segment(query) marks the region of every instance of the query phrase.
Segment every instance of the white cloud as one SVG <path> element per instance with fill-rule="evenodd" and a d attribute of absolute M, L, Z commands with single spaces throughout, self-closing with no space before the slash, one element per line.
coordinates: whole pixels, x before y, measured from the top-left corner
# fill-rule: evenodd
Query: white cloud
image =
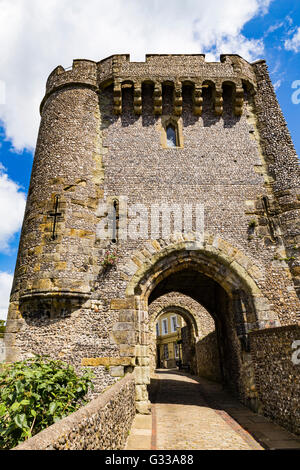
<path fill-rule="evenodd" d="M 294 35 L 291 39 L 287 39 L 284 44 L 286 50 L 289 50 L 294 52 L 297 53 L 300 51 L 300 28 L 299 26 Z"/>
<path fill-rule="evenodd" d="M 6 320 L 9 302 L 9 297 L 11 289 L 13 278 L 13 276 L 5 272 L 0 272 L 0 319 L 2 320 Z"/>
<path fill-rule="evenodd" d="M 23 218 L 26 201 L 25 193 L 21 191 L 18 185 L 8 177 L 2 164 L 0 162 L 0 218 L 1 222 L 0 227 L 0 252 L 9 252 L 9 244 L 13 235 L 20 230 Z M 11 274 L 4 272 L 0 272 L 0 319 L 6 319 L 9 301 L 9 296 L 13 279 Z"/>
<path fill-rule="evenodd" d="M 11 180 L 5 172 L 5 169 L 0 162 L 0 218 L 1 222 L 0 227 L 0 252 L 7 252 L 9 249 L 9 243 L 12 236 L 20 230 L 23 218 L 26 200 L 25 193 L 21 191 L 19 186 L 15 182 Z"/>
<path fill-rule="evenodd" d="M 144 60 L 145 53 L 210 53 L 209 58 L 218 57 L 220 53 L 238 53 L 249 60 L 256 60 L 263 52 L 263 44 L 259 41 L 248 39 L 240 33 L 245 23 L 257 15 L 266 13 L 271 0 L 209 0 L 146 0 L 112 0 L 108 2 L 104 0 L 0 0 L 0 40 L 1 48 L 0 61 L 1 79 L 6 83 L 6 105 L 0 105 L 0 117 L 5 125 L 7 137 L 11 139 L 16 149 L 35 148 L 39 119 L 38 108 L 44 92 L 46 79 L 49 74 L 57 65 L 70 66 L 74 58 L 89 58 L 97 61 L 107 56 L 118 53 L 131 53 L 131 60 Z"/>
<path fill-rule="evenodd" d="M 250 62 L 259 57 L 262 57 L 264 50 L 263 40 L 250 40 L 245 38 L 241 33 L 237 35 L 229 36 L 225 36 L 221 38 L 216 40 L 215 44 L 216 44 L 210 52 L 210 54 L 214 56 L 215 60 L 218 60 L 219 52 L 217 51 L 223 51 L 226 53 L 232 53 L 238 54 Z"/>

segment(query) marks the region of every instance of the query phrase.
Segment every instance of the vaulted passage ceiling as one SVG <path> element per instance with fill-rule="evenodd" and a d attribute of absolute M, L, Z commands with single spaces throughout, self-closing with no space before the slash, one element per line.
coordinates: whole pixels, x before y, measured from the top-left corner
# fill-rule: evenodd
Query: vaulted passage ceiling
<path fill-rule="evenodd" d="M 186 269 L 181 271 L 171 274 L 160 282 L 154 289 L 149 297 L 149 305 L 157 298 L 167 293 L 175 291 L 189 296 L 205 307 L 214 317 L 217 313 L 220 296 L 224 296 L 225 292 L 223 288 L 216 282 L 207 276 L 197 271 L 190 269 Z"/>

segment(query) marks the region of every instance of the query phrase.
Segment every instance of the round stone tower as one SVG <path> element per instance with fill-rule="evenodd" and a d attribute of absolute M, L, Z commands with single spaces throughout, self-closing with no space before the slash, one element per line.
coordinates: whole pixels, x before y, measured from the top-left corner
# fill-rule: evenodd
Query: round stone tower
<path fill-rule="evenodd" d="M 72 70 L 65 71 L 62 67 L 57 67 L 52 73 L 47 81 L 46 94 L 41 105 L 41 121 L 23 226 L 12 296 L 13 301 L 20 300 L 22 315 L 32 314 L 45 315 L 51 318 L 71 308 L 75 301 L 76 305 L 90 294 L 89 281 L 93 272 L 93 264 L 90 260 L 95 239 L 95 211 L 99 198 L 104 195 L 100 190 L 102 172 L 100 150 L 101 146 L 97 78 L 97 65 L 89 60 L 74 61 Z"/>

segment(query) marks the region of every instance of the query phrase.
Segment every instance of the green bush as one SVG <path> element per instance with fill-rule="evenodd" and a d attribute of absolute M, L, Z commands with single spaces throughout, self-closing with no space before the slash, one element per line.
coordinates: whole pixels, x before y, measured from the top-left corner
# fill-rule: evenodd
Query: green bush
<path fill-rule="evenodd" d="M 3 338 L 4 337 L 5 329 L 5 322 L 4 320 L 0 320 L 0 338 Z"/>
<path fill-rule="evenodd" d="M 84 371 L 81 377 L 77 376 L 72 366 L 61 361 L 51 359 L 47 357 L 35 356 L 34 358 L 11 364 L 4 364 L 0 372 L 0 449 L 10 449 L 78 409 L 85 404 L 84 398 L 92 384 L 91 380 L 93 376 L 89 371 Z"/>

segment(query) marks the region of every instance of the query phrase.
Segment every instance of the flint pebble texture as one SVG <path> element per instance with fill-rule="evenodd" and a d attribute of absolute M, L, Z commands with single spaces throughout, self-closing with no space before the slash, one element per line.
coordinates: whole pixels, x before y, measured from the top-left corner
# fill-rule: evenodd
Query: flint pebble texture
<path fill-rule="evenodd" d="M 300 435 L 300 409 L 299 405 L 300 393 L 300 382 L 299 378 L 300 358 L 300 325 L 292 325 L 285 327 L 250 333 L 250 337 L 252 357 L 255 371 L 255 376 L 259 397 L 260 395 L 264 414 L 290 430 L 296 434 Z"/>

